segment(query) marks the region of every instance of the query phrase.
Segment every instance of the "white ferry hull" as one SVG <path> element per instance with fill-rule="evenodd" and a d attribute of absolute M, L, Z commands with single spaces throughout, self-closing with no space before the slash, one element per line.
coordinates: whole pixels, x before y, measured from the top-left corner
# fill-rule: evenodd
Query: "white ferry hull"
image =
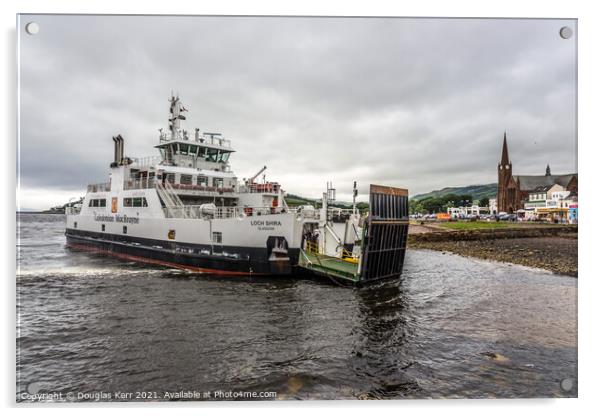
<path fill-rule="evenodd" d="M 77 215 L 68 216 L 66 233 L 67 245 L 72 248 L 105 253 L 127 259 L 215 274 L 231 274 L 259 275 L 275 274 L 284 275 L 292 273 L 294 265 L 298 264 L 299 244 L 295 244 L 296 238 L 294 215 L 289 213 L 262 216 L 209 220 L 169 218 L 158 219 L 130 217 Z M 285 242 L 287 255 L 276 257 L 271 254 L 276 241 Z M 221 245 L 211 241 L 211 235 L 216 232 L 221 233 L 222 238 Z"/>

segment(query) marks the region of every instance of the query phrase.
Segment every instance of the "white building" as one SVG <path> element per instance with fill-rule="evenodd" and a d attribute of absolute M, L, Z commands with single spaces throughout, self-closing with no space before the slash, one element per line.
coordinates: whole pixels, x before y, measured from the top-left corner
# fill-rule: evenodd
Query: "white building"
<path fill-rule="evenodd" d="M 569 214 L 569 208 L 575 206 L 577 201 L 577 197 L 561 185 L 557 184 L 537 187 L 529 194 L 528 199 L 524 205 L 524 219 L 528 220 L 541 219 L 552 221 L 567 221 Z"/>
<path fill-rule="evenodd" d="M 481 207 L 476 204 L 465 207 L 448 207 L 447 212 L 451 218 L 464 218 L 469 216 L 469 215 L 473 216 L 477 216 L 489 213 L 489 207 Z"/>
<path fill-rule="evenodd" d="M 495 198 L 491 198 L 489 201 L 489 213 L 493 214 L 497 214 L 498 213 L 497 206 L 497 199 Z"/>

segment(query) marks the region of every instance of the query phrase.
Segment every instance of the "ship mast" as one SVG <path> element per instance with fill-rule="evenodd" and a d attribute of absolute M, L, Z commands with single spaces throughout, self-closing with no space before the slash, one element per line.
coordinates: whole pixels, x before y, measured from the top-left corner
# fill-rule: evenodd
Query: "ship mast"
<path fill-rule="evenodd" d="M 186 120 L 186 117 L 180 113 L 188 111 L 181 103 L 179 96 L 177 94 L 174 98 L 173 93 L 169 101 L 170 101 L 170 111 L 169 126 L 171 133 L 171 139 L 175 140 L 179 130 L 180 130 L 180 120 Z"/>
<path fill-rule="evenodd" d="M 353 186 L 353 211 L 352 211 L 355 216 L 356 214 L 356 198 L 358 194 L 357 183 L 357 181 L 354 181 Z"/>

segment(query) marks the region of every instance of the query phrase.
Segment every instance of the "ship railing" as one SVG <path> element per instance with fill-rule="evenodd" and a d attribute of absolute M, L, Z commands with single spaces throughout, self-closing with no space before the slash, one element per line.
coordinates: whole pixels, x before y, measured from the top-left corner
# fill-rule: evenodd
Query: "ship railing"
<path fill-rule="evenodd" d="M 302 218 L 309 219 L 320 219 L 320 210 L 308 210 L 298 209 L 297 211 L 299 216 Z"/>
<path fill-rule="evenodd" d="M 283 213 L 296 213 L 300 218 L 316 220 L 320 220 L 321 214 L 321 209 L 304 209 L 301 207 L 255 207 L 214 207 L 206 204 L 204 205 L 192 205 L 172 206 L 164 207 L 163 210 L 167 218 L 209 218 L 216 219 L 237 218 L 242 219 L 246 217 L 264 216 Z M 340 220 L 342 222 L 354 213 L 352 209 L 346 209 L 332 208 L 327 211 L 328 220 Z"/>
<path fill-rule="evenodd" d="M 138 179 L 133 179 L 124 181 L 124 190 L 141 189 L 155 188 L 155 178 L 153 177 L 149 178 L 149 177 Z"/>
<path fill-rule="evenodd" d="M 189 184 L 171 184 L 171 187 L 175 190 L 188 190 L 205 192 L 205 193 L 213 195 L 217 193 L 218 195 L 227 194 L 231 194 L 237 191 L 234 187 L 221 187 L 201 185 L 196 185 L 191 183 Z"/>
<path fill-rule="evenodd" d="M 162 157 L 160 156 L 147 156 L 145 157 L 137 158 L 133 158 L 133 161 L 132 166 L 135 167 L 147 167 L 154 166 L 162 161 Z"/>
<path fill-rule="evenodd" d="M 169 182 L 173 191 L 177 193 L 183 191 L 194 191 L 199 194 L 213 196 L 226 195 L 230 195 L 237 192 L 235 187 L 220 187 L 200 185 L 191 183 L 189 184 L 175 184 L 168 180 L 165 183 Z M 139 179 L 132 179 L 124 181 L 124 190 L 141 189 L 145 189 L 154 188 L 158 182 L 155 177 L 150 178 L 147 177 Z"/>
<path fill-rule="evenodd" d="M 328 208 L 328 212 L 331 212 L 335 214 L 353 214 L 354 210 L 351 208 L 344 208 L 330 207 L 332 208 Z"/>
<path fill-rule="evenodd" d="M 269 183 L 245 185 L 239 186 L 238 191 L 240 193 L 258 193 L 267 194 L 265 193 L 274 194 L 278 194 L 281 188 L 280 184 L 272 182 Z"/>
<path fill-rule="evenodd" d="M 235 218 L 242 219 L 253 216 L 263 216 L 292 212 L 285 207 L 218 207 L 214 208 L 206 205 L 185 205 L 183 206 L 172 206 L 163 208 L 166 217 L 171 218 L 203 218 L 220 219 Z"/>
<path fill-rule="evenodd" d="M 303 218 L 314 219 L 319 219 L 321 215 L 321 209 L 313 207 L 311 208 L 305 208 L 308 206 L 306 205 L 291 206 L 288 210 L 296 212 L 299 216 Z M 353 209 L 343 209 L 334 207 L 332 208 L 328 208 L 327 211 L 328 220 L 334 220 L 345 219 L 354 214 Z"/>
<path fill-rule="evenodd" d="M 207 144 L 217 146 L 224 148 L 231 148 L 231 140 L 221 137 L 221 135 L 199 135 L 199 137 L 195 137 L 194 135 L 186 134 L 181 130 L 179 130 L 173 134 L 170 132 L 164 132 L 160 133 L 160 142 L 169 142 L 177 140 L 185 140 L 189 141 L 193 143 L 201 144 Z"/>
<path fill-rule="evenodd" d="M 111 186 L 110 181 L 109 183 L 105 183 L 89 184 L 87 187 L 87 192 L 95 193 L 96 192 L 107 192 L 111 190 Z"/>

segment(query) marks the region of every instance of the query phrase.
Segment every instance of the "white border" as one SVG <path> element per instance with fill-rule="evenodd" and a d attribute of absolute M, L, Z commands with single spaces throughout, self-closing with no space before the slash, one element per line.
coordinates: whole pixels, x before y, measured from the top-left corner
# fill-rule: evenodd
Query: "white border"
<path fill-rule="evenodd" d="M 528 2 L 521 0 L 511 0 L 490 2 L 463 0 L 396 3 L 376 0 L 366 1 L 349 0 L 341 1 L 308 0 L 287 2 L 262 0 L 215 1 L 195 2 L 191 0 L 131 2 L 120 0 L 69 1 L 11 0 L 0 2 L 4 38 L 2 76 L 5 94 L 1 106 L 4 146 L 3 158 L 4 174 L 4 201 L 1 205 L 4 236 L 1 253 L 5 272 L 3 278 L 3 326 L 1 391 L 4 405 L 14 411 L 15 385 L 14 380 L 15 358 L 15 284 L 14 280 L 15 250 L 15 201 L 11 183 L 15 183 L 16 127 L 16 44 L 15 25 L 17 13 L 191 14 L 387 16 L 504 17 L 550 17 L 579 19 L 579 165 L 581 196 L 579 251 L 580 262 L 579 269 L 579 399 L 547 400 L 485 400 L 396 401 L 372 402 L 242 403 L 182 404 L 177 408 L 195 413 L 210 411 L 244 412 L 253 414 L 333 411 L 335 406 L 346 413 L 365 414 L 371 408 L 378 412 L 416 412 L 421 414 L 504 414 L 519 411 L 544 412 L 548 415 L 587 411 L 596 407 L 600 374 L 600 326 L 598 322 L 600 314 L 601 277 L 595 264 L 600 228 L 596 222 L 601 192 L 595 185 L 601 180 L 600 123 L 600 76 L 602 69 L 600 57 L 601 17 L 594 8 L 595 3 L 562 1 Z M 44 413 L 59 414 L 83 409 L 64 406 L 43 407 Z M 144 413 L 167 413 L 166 405 L 145 404 Z M 85 412 L 104 413 L 113 405 L 93 408 L 86 406 Z M 131 404 L 110 411 L 129 412 L 140 405 Z M 26 412 L 33 411 L 32 407 L 25 407 Z"/>

